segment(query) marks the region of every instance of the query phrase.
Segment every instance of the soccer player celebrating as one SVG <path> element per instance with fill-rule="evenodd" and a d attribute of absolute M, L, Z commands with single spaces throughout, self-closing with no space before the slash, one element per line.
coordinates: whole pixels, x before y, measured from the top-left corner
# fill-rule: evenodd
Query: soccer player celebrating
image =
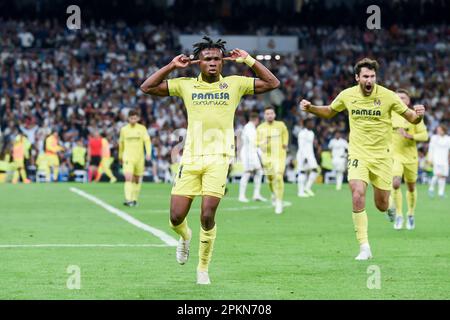
<path fill-rule="evenodd" d="M 315 136 L 313 130 L 314 124 L 312 119 L 307 119 L 305 125 L 305 127 L 300 130 L 298 134 L 298 148 L 297 155 L 298 177 L 298 197 L 307 197 L 314 196 L 314 194 L 311 189 L 311 188 L 317 177 L 318 173 L 318 164 L 314 152 L 314 140 Z"/>
<path fill-rule="evenodd" d="M 119 161 L 123 166 L 123 171 L 125 179 L 124 189 L 125 197 L 124 205 L 131 207 L 136 206 L 140 191 L 145 168 L 145 160 L 150 160 L 151 156 L 151 140 L 145 127 L 137 122 L 140 120 L 139 114 L 135 109 L 128 112 L 128 124 L 121 128 L 119 139 Z M 144 158 L 144 148 L 145 150 L 145 159 Z"/>
<path fill-rule="evenodd" d="M 352 194 L 353 218 L 357 239 L 360 245 L 360 252 L 355 260 L 365 260 L 370 259 L 372 255 L 368 239 L 368 221 L 365 206 L 366 189 L 369 182 L 373 184 L 374 194 L 374 201 L 378 210 L 385 212 L 389 206 L 389 197 L 392 186 L 392 155 L 390 147 L 392 138 L 392 112 L 397 112 L 412 124 L 419 124 L 424 115 L 426 109 L 422 106 L 414 106 L 414 110 L 408 108 L 394 92 L 376 84 L 376 73 L 379 64 L 374 60 L 366 58 L 356 63 L 354 70 L 357 85 L 344 90 L 335 98 L 331 105 L 325 106 L 315 106 L 305 99 L 300 102 L 301 109 L 327 119 L 334 117 L 337 113 L 347 109 L 349 116 L 350 129 L 348 169 L 348 179 Z"/>
<path fill-rule="evenodd" d="M 334 139 L 331 139 L 328 146 L 331 151 L 332 155 L 332 162 L 333 168 L 336 173 L 336 190 L 341 190 L 345 170 L 347 161 L 347 155 L 346 151 L 348 148 L 348 144 L 346 140 L 342 136 L 341 131 L 336 131 Z"/>
<path fill-rule="evenodd" d="M 205 41 L 195 44 L 194 61 L 183 55 L 178 55 L 168 64 L 150 76 L 140 87 L 144 93 L 160 96 L 177 96 L 183 99 L 187 112 L 188 122 L 187 135 L 180 168 L 173 185 L 170 209 L 170 224 L 174 231 L 181 236 L 177 250 L 177 261 L 182 265 L 188 260 L 191 231 L 186 220 L 193 198 L 198 195 L 202 195 L 199 255 L 199 263 L 197 267 L 197 284 L 210 284 L 208 268 L 212 255 L 216 232 L 215 214 L 226 186 L 229 163 L 235 152 L 233 123 L 235 111 L 243 95 L 263 93 L 278 87 L 280 82 L 267 68 L 253 58 L 245 50 L 233 49 L 229 57 L 225 57 L 225 42 L 219 40 L 215 42 L 204 36 Z M 221 73 L 224 60 L 246 63 L 256 74 L 258 78 L 235 76 L 222 77 Z M 164 80 L 169 74 L 177 69 L 188 67 L 193 64 L 199 64 L 200 74 L 196 77 Z"/>
<path fill-rule="evenodd" d="M 58 179 L 59 171 L 59 167 L 60 163 L 58 153 L 59 152 L 64 150 L 64 147 L 60 146 L 59 143 L 59 139 L 58 134 L 54 129 L 53 132 L 46 138 L 45 143 L 45 152 L 48 160 L 48 164 L 52 172 L 52 181 L 56 182 Z"/>
<path fill-rule="evenodd" d="M 411 124 L 398 114 L 394 112 L 392 115 L 392 122 L 393 132 L 392 139 L 393 165 L 393 181 L 392 200 L 391 207 L 388 211 L 392 214 L 395 209 L 396 214 L 395 217 L 394 229 L 398 230 L 402 229 L 403 225 L 402 193 L 400 188 L 403 176 L 407 186 L 406 196 L 408 209 L 407 215 L 408 215 L 406 227 L 409 231 L 415 228 L 414 213 L 417 199 L 416 182 L 418 175 L 418 155 L 416 142 L 425 141 L 429 140 L 427 130 L 423 121 L 417 124 Z M 396 92 L 405 105 L 410 106 L 411 101 L 408 91 L 404 89 L 398 89 Z"/>
<path fill-rule="evenodd" d="M 256 127 L 259 123 L 259 116 L 257 112 L 252 112 L 249 117 L 249 121 L 244 127 L 241 134 L 241 142 L 242 146 L 240 152 L 240 156 L 244 169 L 244 173 L 241 177 L 239 191 L 239 202 L 250 202 L 246 197 L 246 187 L 251 175 L 254 174 L 254 187 L 253 200 L 258 201 L 266 201 L 266 199 L 261 196 L 260 192 L 263 173 L 260 161 L 257 153 L 256 136 Z"/>
<path fill-rule="evenodd" d="M 446 179 L 449 173 L 449 160 L 450 140 L 450 136 L 446 134 L 447 130 L 443 125 L 439 125 L 436 129 L 436 134 L 431 137 L 429 146 L 428 155 L 428 160 L 433 166 L 433 176 L 430 182 L 429 189 L 429 193 L 432 198 L 434 195 L 434 190 L 436 182 L 438 183 L 438 194 L 441 198 L 445 196 L 445 191 Z"/>
<path fill-rule="evenodd" d="M 272 201 L 275 206 L 275 213 L 280 215 L 283 211 L 284 179 L 284 175 L 286 164 L 286 156 L 289 138 L 287 127 L 282 121 L 275 121 L 276 114 L 274 109 L 271 105 L 265 108 L 264 115 L 265 122 L 258 126 L 257 131 L 257 144 L 261 153 L 261 158 L 265 173 L 269 181 L 269 186 L 272 193 Z"/>

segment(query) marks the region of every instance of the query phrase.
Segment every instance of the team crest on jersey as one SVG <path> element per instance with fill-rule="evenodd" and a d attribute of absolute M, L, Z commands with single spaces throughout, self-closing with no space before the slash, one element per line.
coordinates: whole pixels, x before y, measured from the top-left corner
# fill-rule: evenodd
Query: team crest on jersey
<path fill-rule="evenodd" d="M 380 98 L 379 100 L 378 98 L 374 100 L 374 106 L 376 107 L 380 107 L 381 105 L 381 103 Z"/>
<path fill-rule="evenodd" d="M 222 90 L 229 88 L 228 87 L 227 83 L 223 83 L 225 82 L 219 84 L 219 88 Z"/>

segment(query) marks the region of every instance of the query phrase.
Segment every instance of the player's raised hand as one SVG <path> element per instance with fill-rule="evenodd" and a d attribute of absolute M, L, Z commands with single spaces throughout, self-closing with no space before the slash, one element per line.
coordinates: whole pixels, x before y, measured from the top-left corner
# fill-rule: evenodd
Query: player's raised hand
<path fill-rule="evenodd" d="M 425 106 L 423 105 L 414 105 L 413 107 L 415 111 L 418 116 L 422 116 L 422 118 L 425 114 Z"/>
<path fill-rule="evenodd" d="M 311 106 L 311 102 L 305 99 L 302 99 L 300 103 L 300 108 L 303 112 L 304 111 L 308 112 Z"/>
<path fill-rule="evenodd" d="M 199 60 L 191 60 L 190 58 L 183 54 L 181 54 L 177 56 L 170 62 L 176 67 L 174 68 L 184 68 L 192 64 L 195 64 L 199 62 Z"/>
<path fill-rule="evenodd" d="M 237 63 L 242 63 L 244 60 L 249 54 L 244 50 L 236 48 L 230 51 L 230 56 L 223 58 L 223 60 L 234 61 L 239 62 Z"/>

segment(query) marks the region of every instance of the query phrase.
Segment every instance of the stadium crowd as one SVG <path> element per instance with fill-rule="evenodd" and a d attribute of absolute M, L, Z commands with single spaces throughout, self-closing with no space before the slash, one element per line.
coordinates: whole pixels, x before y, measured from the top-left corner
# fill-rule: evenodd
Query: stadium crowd
<path fill-rule="evenodd" d="M 206 34 L 215 35 L 224 31 L 210 25 L 191 27 L 182 30 L 165 25 L 158 26 L 149 24 L 131 27 L 121 22 L 113 24 L 93 23 L 73 32 L 55 21 L 30 21 L 0 20 L 0 162 L 8 163 L 19 132 L 29 141 L 29 148 L 25 154 L 27 170 L 33 177 L 39 156 L 45 152 L 45 140 L 54 131 L 61 147 L 60 160 L 59 180 L 69 179 L 74 168 L 73 150 L 79 140 L 82 146 L 88 147 L 88 138 L 100 133 L 110 144 L 112 158 L 117 159 L 119 130 L 126 123 L 128 111 L 137 107 L 141 115 L 141 123 L 147 127 L 152 140 L 153 154 L 147 179 L 170 181 L 170 166 L 179 160 L 180 154 L 178 147 L 187 125 L 181 99 L 174 98 L 156 98 L 142 94 L 138 88 L 145 77 L 169 61 L 182 50 L 177 40 L 180 33 Z M 262 113 L 265 106 L 269 104 L 276 106 L 278 118 L 285 121 L 291 133 L 289 166 L 293 172 L 296 147 L 296 133 L 307 116 L 299 111 L 298 100 L 303 97 L 319 105 L 327 104 L 343 89 L 354 84 L 353 68 L 354 62 L 366 55 L 377 59 L 381 66 L 377 81 L 392 89 L 402 87 L 410 91 L 414 102 L 427 106 L 426 124 L 431 133 L 439 124 L 450 125 L 450 26 L 430 25 L 419 29 L 395 26 L 388 29 L 374 30 L 363 30 L 352 27 L 288 27 L 281 29 L 260 29 L 258 34 L 288 34 L 298 36 L 299 50 L 294 54 L 281 55 L 281 59 L 264 62 L 281 81 L 280 88 L 264 96 L 246 96 L 236 112 L 236 134 L 246 123 L 250 110 Z M 318 159 L 336 130 L 348 132 L 348 121 L 343 113 L 331 121 L 315 119 L 316 149 Z M 251 70 L 243 65 L 225 63 L 224 74 L 252 75 Z M 198 70 L 194 67 L 175 72 L 172 77 L 197 75 Z M 421 157 L 427 153 L 427 142 L 420 145 Z M 115 160 L 112 167 L 116 176 L 121 168 Z M 83 165 L 87 168 L 90 159 L 85 159 Z"/>

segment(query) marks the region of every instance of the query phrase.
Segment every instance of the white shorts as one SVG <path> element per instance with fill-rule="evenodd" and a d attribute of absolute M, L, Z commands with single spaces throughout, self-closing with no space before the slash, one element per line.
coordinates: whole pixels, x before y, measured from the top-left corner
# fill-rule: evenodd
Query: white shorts
<path fill-rule="evenodd" d="M 449 167 L 447 163 L 447 165 L 443 164 L 433 164 L 433 171 L 434 175 L 438 175 L 447 177 L 449 174 Z"/>
<path fill-rule="evenodd" d="M 241 154 L 241 159 L 244 169 L 245 172 L 252 171 L 262 169 L 261 163 L 257 154 L 256 153 L 254 154 L 244 153 L 246 154 Z"/>
<path fill-rule="evenodd" d="M 333 158 L 332 161 L 333 169 L 336 171 L 340 172 L 344 172 L 346 168 L 347 162 L 346 158 Z"/>
<path fill-rule="evenodd" d="M 307 154 L 305 155 L 301 154 L 297 154 L 297 170 L 299 171 L 303 171 L 310 170 L 318 168 L 318 164 L 314 154 Z"/>

